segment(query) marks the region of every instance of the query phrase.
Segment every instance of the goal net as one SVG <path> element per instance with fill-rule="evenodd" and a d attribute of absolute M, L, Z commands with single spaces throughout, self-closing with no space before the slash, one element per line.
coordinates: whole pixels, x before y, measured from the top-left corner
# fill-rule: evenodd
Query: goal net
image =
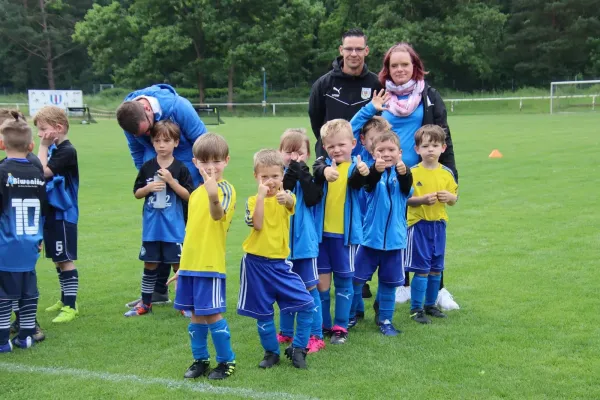
<path fill-rule="evenodd" d="M 599 111 L 600 107 L 598 103 L 600 100 L 600 80 L 588 80 L 584 81 L 566 81 L 552 82 L 550 89 L 550 114 L 559 113 L 592 112 Z"/>

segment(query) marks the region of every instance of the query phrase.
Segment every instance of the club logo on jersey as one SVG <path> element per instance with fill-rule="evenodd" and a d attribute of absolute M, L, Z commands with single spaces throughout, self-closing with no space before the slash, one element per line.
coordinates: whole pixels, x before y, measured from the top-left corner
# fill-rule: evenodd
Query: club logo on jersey
<path fill-rule="evenodd" d="M 416 186 L 420 187 L 423 186 L 421 182 L 419 180 L 416 185 Z"/>
<path fill-rule="evenodd" d="M 14 176 L 10 173 L 8 173 L 6 184 L 6 187 L 12 187 L 16 186 L 21 187 L 29 187 L 42 186 L 45 184 L 44 181 L 37 178 L 29 179 L 22 179 Z"/>
<path fill-rule="evenodd" d="M 334 97 L 338 98 L 340 96 L 342 88 L 341 87 L 339 88 L 333 87 L 333 90 L 338 93 L 336 93 L 332 94 L 332 97 Z"/>
<path fill-rule="evenodd" d="M 367 88 L 363 87 L 361 91 L 361 98 L 364 99 L 370 99 L 371 97 L 372 90 L 371 88 Z"/>

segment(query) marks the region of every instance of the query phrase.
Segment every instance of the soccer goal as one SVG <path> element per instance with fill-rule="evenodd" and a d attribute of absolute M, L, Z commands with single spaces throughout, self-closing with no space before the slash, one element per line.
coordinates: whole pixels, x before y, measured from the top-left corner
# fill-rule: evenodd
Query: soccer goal
<path fill-rule="evenodd" d="M 582 112 L 599 111 L 599 106 L 596 101 L 600 101 L 600 80 L 588 80 L 584 81 L 566 81 L 552 82 L 550 89 L 550 113 L 567 113 Z"/>
<path fill-rule="evenodd" d="M 199 116 L 205 125 L 215 125 L 224 124 L 224 121 L 220 117 L 219 108 L 212 106 L 201 106 L 195 105 L 194 107 Z"/>
<path fill-rule="evenodd" d="M 66 108 L 68 118 L 73 121 L 77 121 L 83 124 L 98 123 L 91 115 L 89 107 L 84 106 L 82 107 L 68 107 Z"/>

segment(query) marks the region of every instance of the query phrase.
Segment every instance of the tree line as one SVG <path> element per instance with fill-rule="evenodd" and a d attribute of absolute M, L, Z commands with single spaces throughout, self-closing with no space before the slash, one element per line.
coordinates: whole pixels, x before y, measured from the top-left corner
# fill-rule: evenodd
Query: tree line
<path fill-rule="evenodd" d="M 157 82 L 198 89 L 199 100 L 203 101 L 206 88 L 228 88 L 232 100 L 234 88 L 260 88 L 264 66 L 270 84 L 277 87 L 306 87 L 326 71 L 338 53 L 341 34 L 351 27 L 361 27 L 367 35 L 371 52 L 367 60 L 371 70 L 378 71 L 385 51 L 397 41 L 408 41 L 418 51 L 429 73 L 428 78 L 438 87 L 470 92 L 481 90 L 505 90 L 528 86 L 541 87 L 553 80 L 600 78 L 600 0 L 443 0 L 439 1 L 379 0 L 128 0 L 113 1 L 66 0 L 0 0 L 0 86 L 23 92 L 28 88 L 79 88 L 89 91 L 93 82 L 110 83 L 126 87 L 140 87 Z"/>

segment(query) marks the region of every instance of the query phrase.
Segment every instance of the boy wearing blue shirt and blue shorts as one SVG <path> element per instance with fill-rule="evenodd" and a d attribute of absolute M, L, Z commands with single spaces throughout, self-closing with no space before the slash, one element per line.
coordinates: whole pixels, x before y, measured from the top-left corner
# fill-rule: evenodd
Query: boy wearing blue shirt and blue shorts
<path fill-rule="evenodd" d="M 179 142 L 180 132 L 179 128 L 175 123 L 166 120 L 157 122 L 151 130 L 151 140 L 158 156 L 142 164 L 134 184 L 134 196 L 138 199 L 144 199 L 143 214 L 142 243 L 139 259 L 144 262 L 144 267 L 141 286 L 141 301 L 123 315 L 127 317 L 134 317 L 149 314 L 152 310 L 152 297 L 157 277 L 157 268 L 159 264 L 163 263 L 172 265 L 173 269 L 178 270 L 183 242 L 185 236 L 184 203 L 188 201 L 193 184 L 188 168 L 180 161 L 174 158 L 173 151 Z"/>
<path fill-rule="evenodd" d="M 369 172 L 365 189 L 367 196 L 367 204 L 363 227 L 363 241 L 357 251 L 355 262 L 354 291 L 359 295 L 362 291 L 362 287 L 366 281 L 370 280 L 374 272 L 378 269 L 379 285 L 379 314 L 377 322 L 382 334 L 386 336 L 395 336 L 399 333 L 392 324 L 392 320 L 395 306 L 395 289 L 404 283 L 404 273 L 402 265 L 402 249 L 406 249 L 406 205 L 412 191 L 412 175 L 400 158 L 402 154 L 398 136 L 393 131 L 388 131 L 374 138 L 371 145 L 375 160 Z"/>
<path fill-rule="evenodd" d="M 26 159 L 27 155 L 33 148 L 32 133 L 30 128 L 17 112 L 12 112 L 13 119 L 5 121 L 0 127 L 0 150 L 6 151 L 7 157 L 0 165 L 0 353 L 12 352 L 13 346 L 24 348 L 30 347 L 35 343 L 37 303 L 39 297 L 35 267 L 38 258 L 42 239 L 43 217 L 46 212 L 46 195 L 44 178 L 41 170 Z M 17 335 L 10 342 L 10 317 L 14 300 L 19 302 L 20 323 Z"/>
<path fill-rule="evenodd" d="M 238 314 L 255 318 L 261 343 L 265 351 L 264 358 L 259 364 L 259 368 L 270 368 L 279 363 L 279 345 L 275 329 L 273 304 L 277 302 L 282 313 L 296 313 L 296 330 L 292 343 L 284 352 L 296 368 L 307 368 L 306 361 L 307 348 L 315 304 L 301 277 L 291 270 L 292 264 L 287 259 L 289 255 L 290 217 L 295 214 L 296 198 L 291 192 L 283 190 L 284 162 L 280 153 L 276 150 L 264 149 L 254 155 L 254 174 L 258 184 L 258 194 L 248 198 L 246 205 L 245 221 L 251 228 L 250 233 L 243 243 L 244 255 L 241 262 L 240 277 L 240 289 L 237 308 Z"/>
<path fill-rule="evenodd" d="M 423 161 L 410 169 L 413 177 L 414 196 L 408 200 L 408 242 L 405 260 L 405 270 L 415 273 L 411 283 L 411 318 L 418 323 L 427 324 L 432 322 L 426 315 L 438 318 L 447 318 L 435 305 L 440 285 L 441 274 L 444 269 L 444 262 L 446 238 L 446 226 L 448 219 L 446 205 L 453 206 L 458 200 L 458 185 L 455 177 L 451 170 L 439 163 L 439 158 L 446 148 L 446 132 L 438 125 L 425 125 L 415 132 L 415 148 Z"/>

